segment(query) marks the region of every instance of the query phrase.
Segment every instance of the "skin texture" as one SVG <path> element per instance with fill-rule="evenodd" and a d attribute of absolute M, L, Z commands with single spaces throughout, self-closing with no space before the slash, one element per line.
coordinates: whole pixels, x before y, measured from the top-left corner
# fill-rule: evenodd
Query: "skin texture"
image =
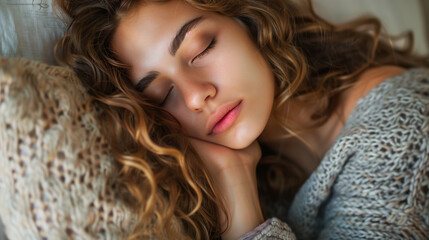
<path fill-rule="evenodd" d="M 164 102 L 165 96 L 169 96 L 162 107 L 176 118 L 181 124 L 183 129 L 190 137 L 191 142 L 200 155 L 214 182 L 216 188 L 223 198 L 229 216 L 220 215 L 219 222 L 224 228 L 227 216 L 230 224 L 221 239 L 235 239 L 256 227 L 264 221 L 258 198 L 256 179 L 256 166 L 261 156 L 260 146 L 256 140 L 265 127 L 270 116 L 274 95 L 274 79 L 270 68 L 250 38 L 246 28 L 239 21 L 219 15 L 199 11 L 180 1 L 171 1 L 166 3 L 142 5 L 122 19 L 112 41 L 112 47 L 121 61 L 131 66 L 128 76 L 135 85 L 151 71 L 158 71 L 158 75 L 141 94 L 155 103 Z M 241 102 L 241 108 L 232 124 L 220 133 L 211 135 L 206 126 L 213 122 L 213 118 L 219 119 L 219 112 L 226 107 Z M 172 56 L 169 45 L 178 31 L 186 22 L 201 16 L 205 19 L 187 33 L 178 51 Z M 217 43 L 207 53 L 203 53 L 212 41 L 214 37 Z"/>
<path fill-rule="evenodd" d="M 129 74 L 132 81 L 135 85 L 152 70 L 160 73 L 142 93 L 146 97 L 150 99 L 155 103 L 161 103 L 168 93 L 168 97 L 163 108 L 173 115 L 181 124 L 185 132 L 191 137 L 236 149 L 243 149 L 250 145 L 261 134 L 270 116 L 274 95 L 274 79 L 270 68 L 249 36 L 245 27 L 237 20 L 211 13 L 203 12 L 193 8 L 181 1 L 172 1 L 165 3 L 143 5 L 128 15 L 121 21 L 113 39 L 112 46 L 120 60 L 131 66 Z M 228 105 L 234 105 L 242 100 L 241 110 L 232 125 L 221 133 L 210 135 L 207 126 L 215 114 Z M 183 42 L 176 54 L 172 56 L 169 50 L 171 41 L 182 25 L 200 15 L 204 18 L 192 30 L 187 33 Z M 203 53 L 213 39 L 217 39 L 214 47 Z"/>

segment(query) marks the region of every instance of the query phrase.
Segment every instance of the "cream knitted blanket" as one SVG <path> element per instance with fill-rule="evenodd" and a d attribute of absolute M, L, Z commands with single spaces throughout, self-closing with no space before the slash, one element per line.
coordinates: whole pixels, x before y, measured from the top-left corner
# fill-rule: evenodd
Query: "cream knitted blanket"
<path fill-rule="evenodd" d="M 121 201 L 121 191 L 115 183 L 116 167 L 108 145 L 98 128 L 94 117 L 97 113 L 96 109 L 85 109 L 85 102 L 88 97 L 86 92 L 70 69 L 51 66 L 27 60 L 7 59 L 0 59 L 0 204 L 0 215 L 5 225 L 6 233 L 10 240 L 21 239 L 123 239 L 131 228 L 130 224 L 136 217 Z"/>

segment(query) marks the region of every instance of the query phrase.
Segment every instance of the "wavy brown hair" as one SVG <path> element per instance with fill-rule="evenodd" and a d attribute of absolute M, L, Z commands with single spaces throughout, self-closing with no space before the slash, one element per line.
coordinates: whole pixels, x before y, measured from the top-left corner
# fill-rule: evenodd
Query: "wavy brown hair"
<path fill-rule="evenodd" d="M 92 102 L 103 109 L 100 121 L 103 133 L 110 142 L 112 151 L 121 167 L 121 180 L 133 197 L 132 205 L 137 209 L 139 218 L 129 239 L 135 239 L 156 236 L 160 238 L 183 239 L 189 238 L 206 239 L 218 237 L 222 231 L 217 221 L 218 215 L 217 209 L 225 210 L 205 168 L 185 137 L 180 132 L 180 125 L 167 113 L 146 101 L 134 89 L 126 74 L 128 67 L 117 60 L 112 51 L 110 43 L 116 28 L 122 17 L 138 4 L 149 2 L 164 2 L 153 0 L 56 0 L 57 5 L 65 12 L 71 21 L 65 35 L 57 44 L 56 55 L 60 62 L 73 68 L 92 96 Z M 401 49 L 393 47 L 389 38 L 383 35 L 380 22 L 375 18 L 364 18 L 341 25 L 334 25 L 318 17 L 312 9 L 310 0 L 306 6 L 298 6 L 289 0 L 242 0 L 238 1 L 222 0 L 182 0 L 201 10 L 214 12 L 241 20 L 248 28 L 251 36 L 274 73 L 276 85 L 276 95 L 273 114 L 286 130 L 293 136 L 298 136 L 277 111 L 290 99 L 299 96 L 309 99 L 318 99 L 319 106 L 312 116 L 319 126 L 330 117 L 337 104 L 339 95 L 354 84 L 360 74 L 369 68 L 389 64 L 398 65 L 406 68 L 429 65 L 428 59 L 412 54 L 412 35 L 408 35 L 409 45 Z M 275 201 L 280 198 L 291 199 L 305 178 L 301 170 L 289 161 L 272 157 L 262 160 L 258 169 L 258 179 L 261 192 L 268 192 L 263 201 Z"/>

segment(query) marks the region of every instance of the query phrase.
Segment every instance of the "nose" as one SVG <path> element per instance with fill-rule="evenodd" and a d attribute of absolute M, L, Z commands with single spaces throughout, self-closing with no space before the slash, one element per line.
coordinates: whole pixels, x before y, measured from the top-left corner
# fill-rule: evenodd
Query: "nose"
<path fill-rule="evenodd" d="M 191 111 L 196 112 L 201 112 L 208 101 L 216 96 L 217 91 L 216 87 L 212 83 L 199 81 L 199 80 L 188 79 L 183 81 L 180 87 L 186 105 Z"/>

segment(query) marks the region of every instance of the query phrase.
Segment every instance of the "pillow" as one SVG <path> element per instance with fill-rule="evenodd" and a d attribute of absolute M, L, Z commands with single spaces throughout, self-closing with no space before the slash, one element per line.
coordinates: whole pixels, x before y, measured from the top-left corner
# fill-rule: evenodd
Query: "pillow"
<path fill-rule="evenodd" d="M 3 223 L 2 222 L 0 218 L 0 240 L 7 240 L 6 236 L 5 236 Z"/>
<path fill-rule="evenodd" d="M 117 174 L 117 167 L 106 140 L 100 132 L 96 120 L 99 111 L 91 105 L 88 109 L 84 107 L 88 95 L 72 71 L 68 68 L 51 66 L 28 60 L 0 58 L 0 196 L 0 217 L 4 224 L 6 233 L 9 239 L 87 239 L 123 239 L 136 217 L 123 201 L 123 191 L 115 182 Z"/>
<path fill-rule="evenodd" d="M 56 42 L 64 33 L 66 26 L 53 12 L 51 6 L 52 0 L 0 0 L 0 55 L 6 57 L 23 57 L 29 59 L 37 60 L 45 63 L 56 64 L 53 52 L 53 49 Z"/>

